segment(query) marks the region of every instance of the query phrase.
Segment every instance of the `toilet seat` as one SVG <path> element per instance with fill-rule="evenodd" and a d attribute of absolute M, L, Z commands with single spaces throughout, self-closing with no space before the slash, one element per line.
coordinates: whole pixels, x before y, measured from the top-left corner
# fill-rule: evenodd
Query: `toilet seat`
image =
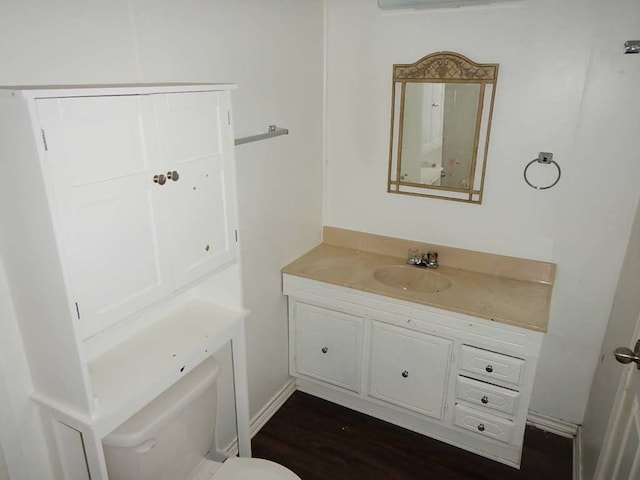
<path fill-rule="evenodd" d="M 210 480 L 302 480 L 290 470 L 276 463 L 267 460 L 252 458 L 243 458 L 233 457 L 226 460 L 214 474 Z"/>

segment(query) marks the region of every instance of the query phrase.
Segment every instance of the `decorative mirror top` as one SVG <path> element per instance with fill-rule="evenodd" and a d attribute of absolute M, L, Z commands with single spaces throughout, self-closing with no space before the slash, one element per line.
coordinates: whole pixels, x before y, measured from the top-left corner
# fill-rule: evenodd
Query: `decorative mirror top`
<path fill-rule="evenodd" d="M 498 64 L 479 64 L 474 62 L 462 55 L 451 52 L 438 52 L 426 56 L 412 64 L 398 64 L 394 65 L 394 80 L 398 81 L 415 79 L 439 81 L 448 80 L 458 80 L 495 81 L 497 78 Z"/>

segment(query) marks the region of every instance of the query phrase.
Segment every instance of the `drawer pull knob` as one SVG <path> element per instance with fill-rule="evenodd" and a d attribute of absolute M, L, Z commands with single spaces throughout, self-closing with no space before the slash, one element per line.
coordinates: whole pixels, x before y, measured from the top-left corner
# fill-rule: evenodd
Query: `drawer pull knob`
<path fill-rule="evenodd" d="M 481 403 L 486 404 L 490 401 L 489 400 L 487 396 L 486 395 L 481 398 Z"/>
<path fill-rule="evenodd" d="M 485 429 L 485 425 L 481 423 L 481 424 L 478 425 L 477 429 L 481 432 L 483 432 Z"/>
<path fill-rule="evenodd" d="M 322 353 L 326 354 L 328 351 L 328 347 L 324 347 L 321 349 Z"/>
<path fill-rule="evenodd" d="M 172 181 L 177 182 L 179 179 L 179 172 L 175 171 L 169 171 L 171 172 L 167 172 L 167 178 L 170 180 L 174 180 Z"/>
<path fill-rule="evenodd" d="M 486 372 L 491 373 L 493 372 L 493 366 L 491 365 L 487 365 L 485 368 Z"/>
<path fill-rule="evenodd" d="M 409 374 L 410 373 L 406 370 L 404 371 L 403 371 L 401 375 L 403 376 L 401 377 L 407 378 Z"/>

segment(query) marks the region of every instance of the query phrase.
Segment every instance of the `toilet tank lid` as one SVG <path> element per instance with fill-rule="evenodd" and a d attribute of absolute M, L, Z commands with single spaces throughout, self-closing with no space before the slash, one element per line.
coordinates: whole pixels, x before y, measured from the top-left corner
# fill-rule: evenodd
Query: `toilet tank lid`
<path fill-rule="evenodd" d="M 190 372 L 162 393 L 103 439 L 105 445 L 125 448 L 137 446 L 152 438 L 155 434 L 165 423 L 179 414 L 192 400 L 203 392 L 217 380 L 220 372 L 220 366 L 213 358 L 209 357 Z"/>

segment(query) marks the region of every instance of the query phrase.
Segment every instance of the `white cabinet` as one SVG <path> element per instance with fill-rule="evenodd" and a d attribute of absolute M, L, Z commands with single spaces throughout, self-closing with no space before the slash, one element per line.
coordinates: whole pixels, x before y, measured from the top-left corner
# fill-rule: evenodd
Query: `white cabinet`
<path fill-rule="evenodd" d="M 220 84 L 173 84 L 167 85 L 0 88 L 0 161 L 6 181 L 0 192 L 0 237 L 2 256 L 29 363 L 34 390 L 32 397 L 40 404 L 65 472 L 85 472 L 85 478 L 107 479 L 101 443 L 104 436 L 224 345 L 231 344 L 239 451 L 244 457 L 250 454 L 244 323 L 238 249 L 234 153 L 229 91 L 235 86 Z"/>
<path fill-rule="evenodd" d="M 513 466 L 519 466 L 529 403 L 543 334 L 534 331 L 304 278 L 286 274 L 283 278 L 283 292 L 289 296 L 290 372 L 295 378 L 298 389 L 437 439 Z M 325 357 L 332 350 L 337 354 L 332 360 Z M 326 355 L 320 352 L 329 344 Z M 362 345 L 358 342 L 362 331 Z"/>
<path fill-rule="evenodd" d="M 157 95 L 153 97 L 159 148 L 159 155 L 168 179 L 163 192 L 166 196 L 166 210 L 160 213 L 165 218 L 170 236 L 173 281 L 176 288 L 185 285 L 231 260 L 236 256 L 234 188 L 230 183 L 231 160 L 229 139 L 231 139 L 229 95 L 221 92 L 202 92 L 198 93 Z M 177 172 L 179 177 L 168 178 Z"/>
<path fill-rule="evenodd" d="M 295 306 L 296 317 L 297 321 L 295 335 L 295 354 L 297 373 L 311 377 L 356 392 L 360 391 L 363 324 L 363 319 L 357 316 L 308 304 L 300 301 Z"/>
<path fill-rule="evenodd" d="M 452 340 L 445 339 L 374 321 L 372 325 L 372 335 L 370 373 L 370 396 L 377 398 L 440 420 L 443 416 L 447 381 L 451 358 Z"/>
<path fill-rule="evenodd" d="M 229 104 L 227 92 L 201 91 L 136 95 L 41 98 L 36 100 L 38 126 L 46 143 L 43 168 L 50 191 L 60 249 L 69 284 L 70 304 L 78 319 L 78 328 L 81 338 L 87 338 L 233 259 L 235 255 L 235 221 L 233 217 L 233 190 L 228 183 L 231 156 L 224 150 Z"/>

